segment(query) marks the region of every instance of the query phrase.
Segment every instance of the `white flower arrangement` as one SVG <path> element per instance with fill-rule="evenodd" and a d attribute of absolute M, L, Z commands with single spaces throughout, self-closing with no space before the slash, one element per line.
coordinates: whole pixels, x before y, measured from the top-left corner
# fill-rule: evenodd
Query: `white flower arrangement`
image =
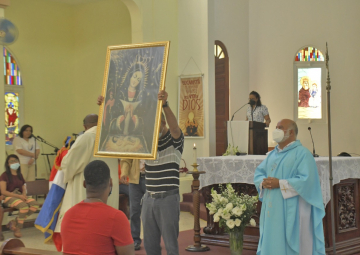
<path fill-rule="evenodd" d="M 214 216 L 213 217 L 214 222 L 219 222 L 220 227 L 224 227 L 226 232 L 230 232 L 244 230 L 247 225 L 256 226 L 256 222 L 252 217 L 256 212 L 256 208 L 258 200 L 258 196 L 251 196 L 244 194 L 237 195 L 231 184 L 227 184 L 225 188 L 221 186 L 221 194 L 218 194 L 216 190 L 212 189 L 211 191 L 211 195 L 213 199 L 211 203 L 206 204 L 206 206 L 209 210 L 209 214 Z"/>

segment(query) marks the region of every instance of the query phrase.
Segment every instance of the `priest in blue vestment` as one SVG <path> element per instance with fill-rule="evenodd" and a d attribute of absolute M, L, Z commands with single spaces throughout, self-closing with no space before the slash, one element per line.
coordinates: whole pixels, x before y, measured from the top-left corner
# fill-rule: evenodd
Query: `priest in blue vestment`
<path fill-rule="evenodd" d="M 284 119 L 279 122 L 273 132 L 273 138 L 278 144 L 275 148 L 257 168 L 254 177 L 254 182 L 259 193 L 259 199 L 262 203 L 260 219 L 260 237 L 257 251 L 257 255 L 314 255 L 325 254 L 325 246 L 322 220 L 325 214 L 324 206 L 317 167 L 313 156 L 309 150 L 304 147 L 297 138 L 298 130 L 296 123 L 292 120 Z"/>

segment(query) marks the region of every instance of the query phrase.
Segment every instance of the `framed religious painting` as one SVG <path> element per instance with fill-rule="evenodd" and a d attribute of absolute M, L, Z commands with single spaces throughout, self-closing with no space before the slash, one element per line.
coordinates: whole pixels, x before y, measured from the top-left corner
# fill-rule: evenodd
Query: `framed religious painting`
<path fill-rule="evenodd" d="M 179 97 L 178 118 L 179 126 L 183 133 L 185 138 L 204 138 L 204 118 L 203 95 L 203 85 L 202 74 L 198 75 L 179 76 Z"/>
<path fill-rule="evenodd" d="M 157 99 L 159 91 L 164 89 L 170 42 L 162 42 L 113 46 L 107 48 L 106 62 L 102 92 L 104 99 L 100 109 L 97 132 L 94 151 L 95 156 L 140 159 L 154 159 L 156 158 L 162 106 L 161 101 Z"/>

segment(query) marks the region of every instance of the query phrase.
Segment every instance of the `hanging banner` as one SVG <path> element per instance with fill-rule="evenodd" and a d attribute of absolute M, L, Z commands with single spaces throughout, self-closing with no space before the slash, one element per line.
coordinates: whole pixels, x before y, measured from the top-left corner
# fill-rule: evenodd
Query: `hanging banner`
<path fill-rule="evenodd" d="M 204 118 L 203 95 L 203 90 L 202 75 L 185 76 L 179 78 L 179 113 L 178 115 L 179 125 L 185 137 L 200 138 L 204 137 Z"/>

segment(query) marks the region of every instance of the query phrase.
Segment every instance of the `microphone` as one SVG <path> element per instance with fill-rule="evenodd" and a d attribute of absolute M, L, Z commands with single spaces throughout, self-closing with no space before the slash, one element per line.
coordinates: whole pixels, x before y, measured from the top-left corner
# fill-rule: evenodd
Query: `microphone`
<path fill-rule="evenodd" d="M 231 121 L 233 121 L 234 115 L 245 106 L 248 104 L 250 104 L 250 102 L 248 102 L 242 106 L 236 111 L 235 112 L 232 116 Z"/>
<path fill-rule="evenodd" d="M 44 141 L 44 139 L 42 137 L 38 136 L 37 135 L 37 139 L 40 141 Z"/>
<path fill-rule="evenodd" d="M 311 131 L 311 127 L 308 127 L 308 129 L 310 133 L 312 141 L 313 147 L 313 157 L 319 157 L 319 155 L 315 153 L 315 148 L 313 139 Z"/>

